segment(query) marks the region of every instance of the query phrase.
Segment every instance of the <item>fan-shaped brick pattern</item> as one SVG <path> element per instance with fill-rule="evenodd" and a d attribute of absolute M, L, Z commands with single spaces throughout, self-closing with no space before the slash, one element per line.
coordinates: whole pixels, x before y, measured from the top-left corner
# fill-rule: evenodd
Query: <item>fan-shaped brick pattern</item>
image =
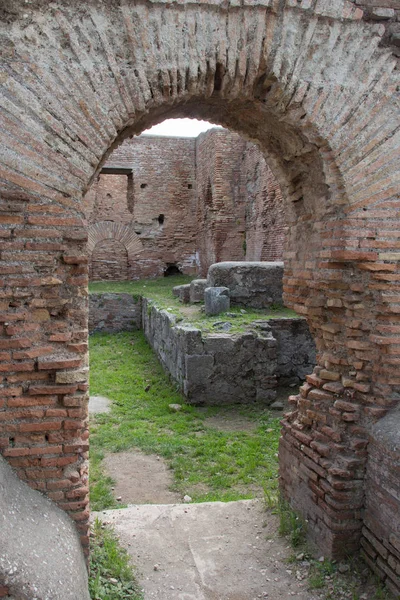
<path fill-rule="evenodd" d="M 310 521 L 310 530 L 323 551 L 336 556 L 359 548 L 364 515 L 364 486 L 370 426 L 397 404 L 400 381 L 398 376 L 400 295 L 398 194 L 400 145 L 397 59 L 384 39 L 389 26 L 370 21 L 354 3 L 340 0 L 194 2 L 186 0 L 60 2 L 43 5 L 39 0 L 27 4 L 17 1 L 2 8 L 1 134 L 0 178 L 1 273 L 2 281 L 0 349 L 2 379 L 0 445 L 5 457 L 32 486 L 42 490 L 73 516 L 87 542 L 87 278 L 86 233 L 82 223 L 81 197 L 110 151 L 125 138 L 168 116 L 193 116 L 215 121 L 258 142 L 280 185 L 285 202 L 289 229 L 285 265 L 285 301 L 306 317 L 317 342 L 319 366 L 293 401 L 293 409 L 284 420 L 280 458 L 282 489 Z M 371 560 L 398 589 L 399 555 L 395 538 L 365 517 L 366 534 L 376 542 Z M 398 493 L 387 487 L 385 502 L 398 503 Z M 398 44 L 395 30 L 387 43 Z"/>

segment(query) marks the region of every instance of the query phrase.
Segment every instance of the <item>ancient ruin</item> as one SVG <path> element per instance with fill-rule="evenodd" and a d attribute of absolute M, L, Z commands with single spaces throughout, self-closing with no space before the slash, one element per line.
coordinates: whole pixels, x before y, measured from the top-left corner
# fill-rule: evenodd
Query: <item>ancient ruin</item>
<path fill-rule="evenodd" d="M 301 384 L 315 365 L 315 346 L 305 319 L 287 317 L 281 318 L 261 313 L 245 330 L 239 333 L 229 333 L 236 314 L 227 312 L 231 305 L 261 308 L 282 305 L 282 286 L 283 264 L 278 262 L 269 263 L 251 262 L 227 262 L 210 265 L 206 282 L 202 286 L 205 314 L 222 315 L 213 324 L 213 332 L 206 331 L 172 312 L 171 308 L 161 309 L 146 292 L 138 298 L 125 293 L 91 293 L 89 299 L 89 331 L 117 332 L 142 328 L 149 343 L 166 371 L 178 385 L 189 403 L 199 405 L 248 404 L 256 400 L 268 407 L 275 399 L 278 386 Z M 191 291 L 194 287 L 198 296 L 199 280 L 195 280 L 190 284 L 178 286 L 171 290 L 186 304 L 190 303 Z M 208 312 L 207 305 L 210 299 L 219 308 Z M 218 287 L 218 278 L 222 278 L 226 287 Z"/>
<path fill-rule="evenodd" d="M 149 135 L 128 139 L 112 153 L 86 195 L 83 205 L 88 230 L 89 280 L 121 280 L 160 276 L 169 272 L 206 275 L 211 263 L 227 260 L 282 260 L 285 230 L 283 198 L 278 184 L 258 147 L 226 129 L 212 129 L 194 138 L 164 137 Z"/>
<path fill-rule="evenodd" d="M 88 236 L 81 200 L 114 148 L 129 137 L 168 117 L 191 116 L 216 122 L 258 143 L 281 188 L 288 228 L 284 280 L 284 302 L 306 318 L 318 348 L 317 367 L 292 402 L 293 408 L 284 419 L 280 452 L 281 488 L 294 507 L 308 519 L 310 535 L 326 557 L 361 551 L 367 562 L 397 595 L 400 589 L 399 450 L 400 273 L 398 194 L 399 174 L 399 9 L 397 0 L 244 0 L 210 1 L 179 0 L 77 1 L 7 0 L 1 6 L 2 65 L 0 194 L 1 276 L 1 453 L 22 479 L 54 501 L 74 519 L 84 546 L 88 543 L 87 433 L 87 333 Z M 14 591 L 2 572 L 1 595 Z"/>

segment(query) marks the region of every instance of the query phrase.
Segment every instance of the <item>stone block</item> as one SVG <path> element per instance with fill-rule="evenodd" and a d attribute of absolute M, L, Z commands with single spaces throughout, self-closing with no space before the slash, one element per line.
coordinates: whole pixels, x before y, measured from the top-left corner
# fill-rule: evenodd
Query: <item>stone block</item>
<path fill-rule="evenodd" d="M 191 282 L 190 287 L 190 303 L 198 303 L 204 301 L 204 293 L 207 286 L 207 279 L 196 279 Z"/>
<path fill-rule="evenodd" d="M 186 358 L 186 376 L 187 380 L 194 384 L 200 384 L 202 385 L 206 383 L 208 378 L 211 374 L 213 370 L 214 362 L 213 356 L 209 355 L 187 355 Z"/>
<path fill-rule="evenodd" d="M 257 308 L 267 308 L 273 304 L 282 304 L 282 290 L 283 262 L 221 262 L 210 266 L 207 279 L 209 287 L 223 286 L 229 288 L 229 294 L 232 304 Z"/>
<path fill-rule="evenodd" d="M 226 287 L 209 287 L 204 290 L 205 310 L 206 315 L 217 315 L 224 312 L 228 311 L 230 307 L 229 289 Z"/>
<path fill-rule="evenodd" d="M 2 524 L 0 530 L 0 579 L 8 587 L 11 598 L 51 598 L 61 600 L 89 600 L 87 572 L 78 533 L 73 523 L 64 512 L 40 493 L 29 488 L 27 484 L 21 481 L 0 456 L 0 519 Z"/>
<path fill-rule="evenodd" d="M 186 285 L 175 286 L 173 289 L 173 295 L 179 298 L 179 300 L 183 303 L 189 303 L 190 301 L 190 290 L 191 284 L 184 284 Z"/>

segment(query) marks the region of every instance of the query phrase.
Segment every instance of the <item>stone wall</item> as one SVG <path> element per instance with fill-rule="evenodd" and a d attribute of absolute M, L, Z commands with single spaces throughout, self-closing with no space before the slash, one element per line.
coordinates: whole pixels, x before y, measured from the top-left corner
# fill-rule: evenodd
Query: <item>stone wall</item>
<path fill-rule="evenodd" d="M 202 335 L 200 330 L 186 325 L 179 325 L 175 316 L 167 311 L 158 309 L 148 299 L 142 299 L 142 325 L 146 337 L 165 369 L 180 386 L 188 401 L 197 405 L 213 405 L 247 403 L 253 400 L 263 401 L 267 406 L 275 399 L 277 383 L 298 383 L 306 374 L 311 372 L 315 361 L 315 347 L 306 323 L 303 319 L 289 319 L 258 322 L 252 331 L 235 335 L 223 333 Z"/>
<path fill-rule="evenodd" d="M 316 362 L 316 350 L 314 341 L 312 337 L 306 320 L 293 318 L 278 318 L 274 319 L 269 319 L 267 323 L 270 328 L 277 343 L 277 364 L 276 373 L 278 381 L 280 385 L 286 385 L 297 384 L 305 380 L 307 374 L 309 374 Z"/>
<path fill-rule="evenodd" d="M 88 325 L 90 333 L 100 331 L 110 333 L 121 331 L 129 331 L 141 328 L 141 299 L 135 299 L 131 294 L 125 293 L 93 293 L 89 295 L 89 320 Z"/>
<path fill-rule="evenodd" d="M 282 260 L 285 234 L 283 203 L 280 189 L 259 148 L 226 129 L 212 129 L 195 138 L 143 136 L 127 140 L 113 152 L 85 197 L 84 208 L 89 231 L 90 280 L 120 280 L 159 276 L 171 265 L 176 265 L 184 273 L 206 273 L 211 263 L 227 260 Z"/>

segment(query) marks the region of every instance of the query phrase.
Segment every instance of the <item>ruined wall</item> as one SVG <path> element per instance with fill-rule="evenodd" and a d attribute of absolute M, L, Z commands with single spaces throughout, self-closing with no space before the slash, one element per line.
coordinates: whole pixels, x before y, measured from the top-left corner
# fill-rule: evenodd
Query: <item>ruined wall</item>
<path fill-rule="evenodd" d="M 81 196 L 109 150 L 130 135 L 139 133 L 163 117 L 190 116 L 215 121 L 259 142 L 283 191 L 288 226 L 284 283 L 285 302 L 306 317 L 318 347 L 318 366 L 284 420 L 281 461 L 282 489 L 295 508 L 300 507 L 324 555 L 337 557 L 359 549 L 363 522 L 368 451 L 359 448 L 369 440 L 369 428 L 399 402 L 399 232 L 398 187 L 399 120 L 397 60 L 385 43 L 386 27 L 368 20 L 358 6 L 345 0 L 222 2 L 181 0 L 178 4 L 165 0 L 150 3 L 95 0 L 83 3 L 16 0 L 1 4 L 2 65 L 0 107 L 2 121 L 0 170 L 2 315 L 1 338 L 1 449 L 8 461 L 15 459 L 19 475 L 49 495 L 77 521 L 87 543 L 86 477 L 87 423 L 87 328 L 85 231 L 80 210 Z M 386 8 L 396 8 L 395 0 L 382 0 Z M 390 34 L 390 43 L 398 43 L 394 32 Z"/>
<path fill-rule="evenodd" d="M 202 133 L 196 140 L 196 152 L 198 207 L 197 211 L 198 231 L 198 244 L 200 259 L 200 275 L 206 275 L 210 264 L 226 260 L 245 260 L 245 209 L 246 199 L 242 192 L 241 179 L 241 169 L 242 157 L 246 144 L 245 140 L 238 135 L 225 130 L 214 129 L 209 132 Z"/>
<path fill-rule="evenodd" d="M 283 257 L 286 228 L 285 214 L 282 194 L 278 183 L 258 147 L 251 143 L 247 143 L 242 156 L 241 172 L 243 195 L 246 201 L 245 209 L 246 213 L 245 260 L 250 261 L 281 261 Z"/>
<path fill-rule="evenodd" d="M 141 328 L 141 300 L 133 298 L 132 294 L 124 293 L 91 293 L 89 296 L 89 318 L 88 327 L 90 333 L 97 332 L 102 332 L 113 333 L 121 331 L 129 331 Z"/>
<path fill-rule="evenodd" d="M 283 203 L 280 188 L 258 147 L 226 129 L 212 129 L 200 135 L 197 139 L 149 136 L 136 137 L 126 141 L 113 153 L 105 165 L 105 170 L 121 168 L 132 170 L 129 174 L 102 173 L 93 184 L 85 199 L 85 210 L 90 236 L 96 236 L 96 245 L 91 251 L 90 280 L 122 280 L 161 275 L 169 264 L 177 264 L 184 273 L 206 273 L 212 263 L 227 260 L 282 260 L 285 230 Z M 124 224 L 131 237 L 137 237 L 134 251 L 130 253 L 123 240 L 105 232 L 110 223 Z"/>
<path fill-rule="evenodd" d="M 90 265 L 90 280 L 121 280 L 160 276 L 170 264 L 176 264 L 186 274 L 197 272 L 196 237 L 195 140 L 190 138 L 143 136 L 127 140 L 114 151 L 105 165 L 106 170 L 121 168 L 130 172 L 122 174 L 101 173 L 85 197 L 84 208 L 89 234 L 95 237 L 95 246 L 92 250 Z M 111 223 L 125 225 L 124 238 L 108 231 Z M 131 253 L 127 242 L 137 238 Z"/>
<path fill-rule="evenodd" d="M 142 326 L 146 338 L 166 370 L 179 385 L 189 402 L 198 405 L 246 404 L 254 400 L 270 405 L 275 400 L 279 377 L 283 382 L 299 382 L 301 377 L 312 371 L 315 359 L 315 346 L 304 319 L 288 319 L 256 322 L 250 331 L 234 335 L 228 333 L 202 334 L 201 330 L 191 326 L 177 323 L 175 315 L 156 307 L 150 300 L 142 298 Z M 291 360 L 296 354 L 297 360 Z"/>

